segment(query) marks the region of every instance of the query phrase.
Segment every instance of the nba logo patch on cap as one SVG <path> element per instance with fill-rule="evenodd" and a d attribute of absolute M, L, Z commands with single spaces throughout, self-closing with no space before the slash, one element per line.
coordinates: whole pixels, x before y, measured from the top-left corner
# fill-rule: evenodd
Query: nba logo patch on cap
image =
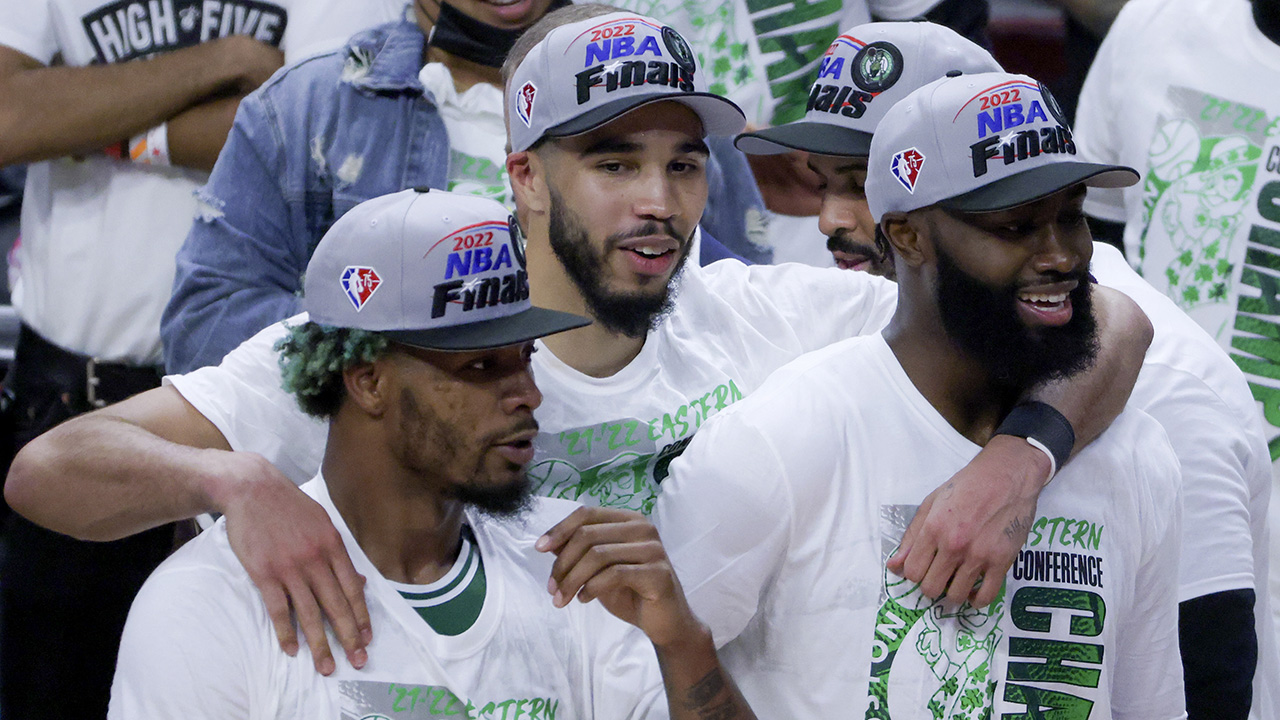
<path fill-rule="evenodd" d="M 913 194 L 925 157 L 920 151 L 913 147 L 893 155 L 891 162 L 891 172 L 908 191 Z"/>
<path fill-rule="evenodd" d="M 382 282 L 380 277 L 372 267 L 360 266 L 347 266 L 341 276 L 341 282 L 343 289 L 357 311 L 360 311 Z"/>
<path fill-rule="evenodd" d="M 531 82 L 525 82 L 521 87 L 519 91 L 516 105 L 517 113 L 527 128 L 531 125 L 532 110 L 537 89 L 535 85 Z"/>

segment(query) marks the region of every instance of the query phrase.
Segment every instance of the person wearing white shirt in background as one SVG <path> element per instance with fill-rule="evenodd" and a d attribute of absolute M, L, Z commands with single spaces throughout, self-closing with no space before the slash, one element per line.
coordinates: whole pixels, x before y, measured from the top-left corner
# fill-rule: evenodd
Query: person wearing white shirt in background
<path fill-rule="evenodd" d="M 1280 644 L 1280 504 L 1280 379 L 1275 283 L 1276 249 L 1280 244 L 1280 213 L 1274 199 L 1280 191 L 1276 122 L 1280 112 L 1280 3 L 1273 0 L 1174 0 L 1167 2 L 1132 0 L 1122 8 L 1100 48 L 1084 84 L 1077 113 L 1077 143 L 1082 157 L 1103 162 L 1122 162 L 1143 171 L 1144 183 L 1124 190 L 1090 190 L 1085 208 L 1098 233 L 1121 248 L 1140 274 L 1204 329 L 1243 371 L 1262 423 L 1272 465 L 1269 590 L 1271 609 Z M 1204 631 L 1205 642 L 1216 642 L 1211 625 Z M 1273 692 L 1280 694 L 1280 674 L 1272 677 Z M 1251 500 L 1266 499 L 1254 488 Z"/>
<path fill-rule="evenodd" d="M 12 371 L 4 384 L 18 429 L 2 443 L 18 446 L 61 420 L 160 385 L 159 318 L 172 286 L 174 256 L 197 207 L 192 192 L 204 181 L 223 144 L 240 99 L 265 81 L 283 62 L 338 43 L 353 29 L 346 21 L 365 4 L 351 0 L 327 0 L 323 6 L 297 0 L 202 2 L 195 0 L 24 0 L 6 4 L 0 31 L 0 166 L 28 163 L 19 241 L 11 258 L 12 301 L 22 324 Z M 111 670 L 128 602 L 146 575 L 173 545 L 173 527 L 110 545 L 77 543 L 9 517 L 4 534 L 0 685 L 0 709 L 7 718 L 101 716 L 105 711 Z M 16 446 L 0 451 L 5 467 Z"/>

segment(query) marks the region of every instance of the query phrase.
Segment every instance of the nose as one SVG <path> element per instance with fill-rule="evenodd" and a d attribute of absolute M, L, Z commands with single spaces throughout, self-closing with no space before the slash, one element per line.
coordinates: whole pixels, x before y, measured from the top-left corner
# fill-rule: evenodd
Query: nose
<path fill-rule="evenodd" d="M 832 193 L 826 193 L 823 197 L 818 218 L 818 226 L 821 233 L 829 238 L 842 232 L 857 237 L 859 228 L 858 216 L 853 205 L 853 201 L 847 198 L 842 198 Z"/>
<path fill-rule="evenodd" d="M 1077 272 L 1088 260 L 1088 254 L 1082 251 L 1079 233 L 1056 222 L 1051 222 L 1039 228 L 1033 267 L 1037 273 L 1055 272 L 1065 274 Z"/>
<path fill-rule="evenodd" d="M 639 217 L 650 218 L 657 220 L 668 220 L 676 214 L 677 206 L 672 180 L 660 168 L 648 168 L 637 178 L 634 189 L 633 206 L 635 214 Z"/>
<path fill-rule="evenodd" d="M 525 366 L 507 378 L 502 401 L 503 410 L 508 414 L 514 414 L 522 409 L 533 410 L 540 406 L 543 397 L 534 380 L 532 367 Z"/>

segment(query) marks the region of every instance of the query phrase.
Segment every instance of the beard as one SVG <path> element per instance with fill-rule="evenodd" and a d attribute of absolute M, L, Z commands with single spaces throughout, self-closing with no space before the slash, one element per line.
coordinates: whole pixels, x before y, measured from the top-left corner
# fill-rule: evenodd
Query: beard
<path fill-rule="evenodd" d="M 1076 280 L 1080 284 L 1068 295 L 1072 308 L 1072 317 L 1065 325 L 1056 327 L 1029 327 L 1020 320 L 1016 307 L 1019 286 L 995 287 L 985 284 L 962 271 L 945 252 L 939 249 L 936 297 L 943 326 L 950 340 L 983 365 L 997 384 L 1023 391 L 1045 381 L 1066 377 L 1089 368 L 1097 353 L 1097 327 L 1091 304 L 1090 278 L 1086 270 L 1072 275 L 1057 273 L 1052 281 Z"/>
<path fill-rule="evenodd" d="M 531 506 L 532 486 L 523 467 L 514 467 L 514 480 L 499 482 L 492 478 L 486 466 L 487 450 L 494 442 L 526 430 L 537 430 L 537 423 L 530 416 L 510 428 L 487 436 L 470 444 L 479 449 L 478 457 L 461 479 L 446 477 L 445 494 L 487 515 L 502 518 L 521 516 Z M 405 465 L 421 476 L 439 475 L 442 468 L 455 468 L 465 461 L 464 454 L 468 445 L 459 428 L 443 420 L 432 410 L 419 404 L 409 389 L 403 388 L 401 394 L 400 446 L 398 454 Z"/>
<path fill-rule="evenodd" d="M 672 309 L 676 292 L 673 288 L 688 258 L 691 237 L 681 239 L 670 222 L 651 221 L 634 230 L 609 236 L 605 240 L 604 249 L 599 251 L 593 248 L 583 223 L 569 211 L 558 192 L 552 188 L 549 221 L 550 247 L 583 297 L 593 318 L 608 330 L 632 338 L 641 338 L 657 326 Z M 621 242 L 630 238 L 664 234 L 679 241 L 678 258 L 670 278 L 661 287 L 652 291 L 622 292 L 607 287 L 604 254 Z"/>

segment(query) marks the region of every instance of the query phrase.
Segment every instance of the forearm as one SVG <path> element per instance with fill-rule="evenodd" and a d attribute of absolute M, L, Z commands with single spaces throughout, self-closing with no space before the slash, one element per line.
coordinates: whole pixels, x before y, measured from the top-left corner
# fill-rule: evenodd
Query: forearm
<path fill-rule="evenodd" d="M 1098 353 L 1091 367 L 1068 378 L 1053 381 L 1037 387 L 1030 393 L 1029 398 L 1051 405 L 1071 423 L 1075 436 L 1073 454 L 1099 436 L 1123 410 L 1136 381 L 1153 334 L 1151 323 L 1133 301 L 1113 289 L 1092 285 L 1095 314 L 1098 325 Z"/>
<path fill-rule="evenodd" d="M 710 632 L 700 625 L 697 632 L 691 632 L 678 644 L 657 648 L 657 654 L 662 673 L 672 720 L 710 720 L 751 719 L 756 718 L 730 677 L 721 666 Z"/>
<path fill-rule="evenodd" d="M 131 399 L 120 414 L 116 406 L 69 420 L 28 443 L 15 458 L 5 485 L 5 498 L 15 510 L 42 526 L 85 540 L 114 540 L 169 522 L 217 509 L 214 499 L 228 462 L 244 461 L 226 450 L 220 434 L 187 431 L 201 427 L 171 416 L 160 424 L 175 440 L 185 440 L 186 444 L 163 437 L 127 415 L 139 406 Z M 176 394 L 170 387 L 149 393 Z"/>
<path fill-rule="evenodd" d="M 233 96 L 213 100 L 190 107 L 168 120 L 169 153 L 171 164 L 207 172 L 211 171 L 226 140 L 234 119 L 241 97 Z"/>
<path fill-rule="evenodd" d="M 1249 714 L 1252 684 L 1257 665 L 1258 647 L 1253 609 L 1256 594 L 1250 589 L 1237 589 L 1189 599 L 1179 604 L 1179 639 L 1184 671 L 1188 715 L 1191 720 L 1214 718 L 1220 720 L 1245 719 Z"/>
<path fill-rule="evenodd" d="M 223 93 L 234 92 L 243 79 L 242 64 L 225 38 L 140 61 L 83 67 L 44 67 L 18 52 L 6 49 L 0 56 L 0 148 L 0 166 L 93 152 L 167 121 L 184 110 Z"/>

